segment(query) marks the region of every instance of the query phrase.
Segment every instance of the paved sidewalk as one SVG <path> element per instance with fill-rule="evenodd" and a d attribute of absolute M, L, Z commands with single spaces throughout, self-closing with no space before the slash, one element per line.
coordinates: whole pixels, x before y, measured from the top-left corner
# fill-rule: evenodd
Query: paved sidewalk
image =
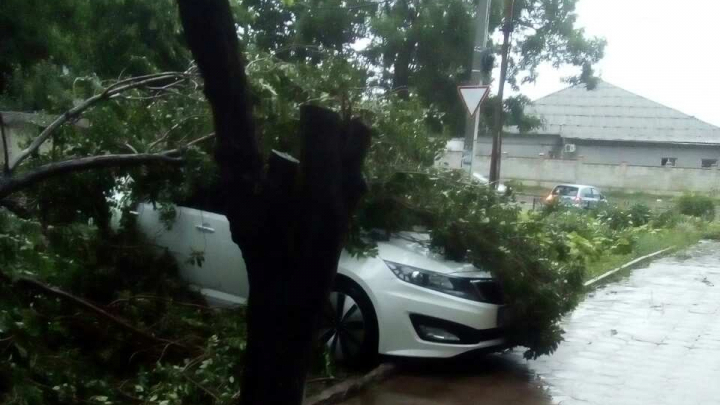
<path fill-rule="evenodd" d="M 565 340 L 554 355 L 531 361 L 522 360 L 520 351 L 493 357 L 476 364 L 465 364 L 460 372 L 453 366 L 446 370 L 429 372 L 427 365 L 414 368 L 368 391 L 361 396 L 349 401 L 345 405 L 419 405 L 432 404 L 455 405 L 495 404 L 632 405 L 693 405 L 720 404 L 720 243 L 706 242 L 678 255 L 658 260 L 646 268 L 634 270 L 629 277 L 600 288 L 589 296 L 565 322 Z"/>
<path fill-rule="evenodd" d="M 579 404 L 674 404 L 720 404 L 720 277 L 720 243 L 702 243 L 684 253 L 656 261 L 647 268 L 635 270 L 627 279 L 608 285 L 592 294 L 571 316 L 566 323 L 566 340 L 553 356 L 541 358 L 528 364 L 549 389 L 554 402 L 566 405 Z"/>

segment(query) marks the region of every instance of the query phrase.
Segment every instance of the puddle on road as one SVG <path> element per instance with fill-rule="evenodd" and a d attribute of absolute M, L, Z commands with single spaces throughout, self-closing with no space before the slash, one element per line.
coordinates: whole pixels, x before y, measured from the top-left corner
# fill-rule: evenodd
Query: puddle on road
<path fill-rule="evenodd" d="M 549 396 L 541 386 L 540 382 L 514 354 L 506 354 L 450 361 L 417 361 L 403 363 L 397 376 L 379 385 L 344 403 L 346 405 L 474 405 L 478 404 L 489 405 L 548 405 L 552 403 Z"/>

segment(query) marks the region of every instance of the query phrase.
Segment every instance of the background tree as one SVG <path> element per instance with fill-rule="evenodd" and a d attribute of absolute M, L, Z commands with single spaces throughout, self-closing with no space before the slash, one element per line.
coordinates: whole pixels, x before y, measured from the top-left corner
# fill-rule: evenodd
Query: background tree
<path fill-rule="evenodd" d="M 471 0 L 428 1 L 424 0 L 392 0 L 383 3 L 369 21 L 371 42 L 365 54 L 375 63 L 383 68 L 378 82 L 404 94 L 408 91 L 416 91 L 427 105 L 433 104 L 446 114 L 449 132 L 456 135 L 462 132 L 465 114 L 455 88 L 468 80 L 472 47 L 473 18 L 475 11 L 475 2 Z M 577 66 L 583 70 L 573 80 L 593 84 L 591 66 L 603 57 L 605 41 L 597 38 L 588 38 L 583 30 L 575 27 L 577 17 L 575 11 L 577 0 L 520 0 L 515 2 L 515 29 L 509 66 L 508 81 L 517 91 L 519 84 L 535 82 L 538 74 L 537 68 L 544 63 L 550 63 L 554 66 L 569 65 Z M 501 1 L 493 1 L 489 28 L 491 35 L 500 29 L 502 10 Z M 501 50 L 490 42 L 496 53 Z"/>
<path fill-rule="evenodd" d="M 16 109 L 37 110 L 55 106 L 49 98 L 57 95 L 55 91 L 51 91 L 55 77 L 74 77 L 94 74 L 104 79 L 135 76 L 171 70 L 177 71 L 185 69 L 188 63 L 188 53 L 182 45 L 177 16 L 171 0 L 147 2 L 139 0 L 59 1 L 51 2 L 10 0 L 4 3 L 0 15 L 0 36 L 11 39 L 2 43 L 0 50 L 4 56 L 0 64 L 0 93 L 7 95 L 4 104 L 12 100 Z"/>

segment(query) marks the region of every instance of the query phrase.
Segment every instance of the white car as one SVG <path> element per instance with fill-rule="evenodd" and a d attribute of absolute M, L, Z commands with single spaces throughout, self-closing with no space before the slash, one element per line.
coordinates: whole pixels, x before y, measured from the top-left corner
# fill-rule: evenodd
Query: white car
<path fill-rule="evenodd" d="M 382 355 L 445 358 L 480 349 L 490 350 L 503 348 L 504 307 L 498 283 L 486 272 L 480 271 L 471 265 L 444 260 L 426 247 L 427 235 L 408 232 L 378 243 L 379 256 L 370 258 L 354 258 L 344 251 L 340 259 L 335 286 L 329 298 L 319 334 L 337 358 L 352 362 Z M 245 304 L 249 289 L 246 271 L 241 251 L 231 240 L 228 222 L 225 216 L 190 208 L 176 207 L 176 218 L 170 229 L 160 220 L 159 212 L 149 204 L 139 204 L 136 214 L 140 228 L 160 246 L 165 247 L 176 257 L 183 278 L 200 291 L 212 305 L 228 305 Z M 200 252 L 205 257 L 201 267 L 191 263 L 191 258 Z"/>

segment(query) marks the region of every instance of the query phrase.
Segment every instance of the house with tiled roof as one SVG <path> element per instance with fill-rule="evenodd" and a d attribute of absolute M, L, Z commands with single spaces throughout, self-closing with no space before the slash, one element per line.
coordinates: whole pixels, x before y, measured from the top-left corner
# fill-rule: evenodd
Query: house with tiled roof
<path fill-rule="evenodd" d="M 584 163 L 609 164 L 658 167 L 667 166 L 687 168 L 708 168 L 717 166 L 720 155 L 720 128 L 601 80 L 595 89 L 587 90 L 584 85 L 573 86 L 539 99 L 526 109 L 526 113 L 539 117 L 544 124 L 528 133 L 521 134 L 515 127 L 506 128 L 502 150 L 505 157 L 543 157 L 557 159 L 582 159 Z M 491 150 L 491 137 L 480 137 L 476 150 L 477 156 L 488 156 Z"/>

